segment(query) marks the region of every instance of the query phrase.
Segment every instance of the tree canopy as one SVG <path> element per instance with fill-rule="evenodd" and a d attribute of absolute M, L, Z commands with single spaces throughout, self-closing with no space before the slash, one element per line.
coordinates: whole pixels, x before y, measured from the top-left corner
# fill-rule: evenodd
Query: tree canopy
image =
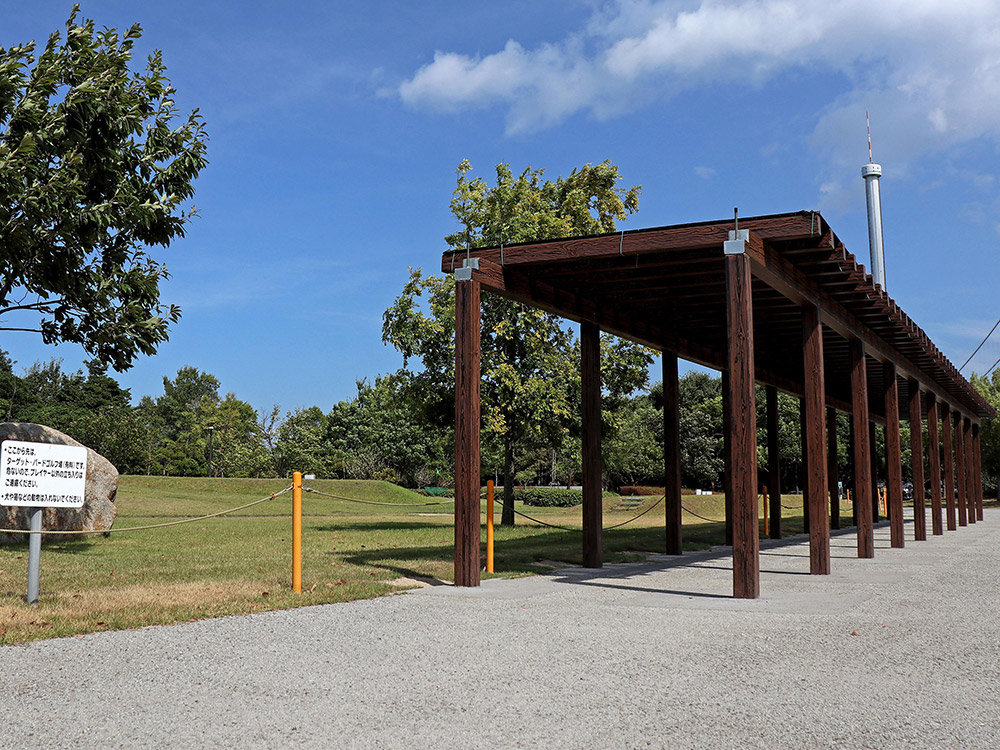
<path fill-rule="evenodd" d="M 167 337 L 169 325 L 180 317 L 179 307 L 160 304 L 159 283 L 168 272 L 145 251 L 151 245 L 166 246 L 183 232 L 193 213 L 182 208 L 194 192 L 193 182 L 206 163 L 207 134 L 197 109 L 180 119 L 160 51 L 151 53 L 142 71 L 132 70 L 133 46 L 142 33 L 138 23 L 121 33 L 114 29 L 97 30 L 92 20 L 80 19 L 75 5 L 62 33 L 53 32 L 39 54 L 33 41 L 0 50 L 0 329 L 39 332 L 46 343 L 76 342 L 97 361 L 121 371 L 128 368 L 139 354 L 152 354 Z"/>
<path fill-rule="evenodd" d="M 579 343 L 575 333 L 557 316 L 486 293 L 482 309 L 484 464 L 503 465 L 505 481 L 503 524 L 513 524 L 513 486 L 517 454 L 544 447 L 565 450 L 579 432 Z M 507 164 L 496 165 L 496 182 L 491 187 L 482 177 L 470 178 L 471 164 L 463 159 L 459 166 L 450 209 L 462 228 L 444 238 L 448 246 L 455 250 L 531 240 L 615 231 L 616 223 L 637 209 L 640 187 L 622 188 L 618 168 L 608 160 L 595 166 L 588 164 L 555 181 L 545 180 L 541 169 L 526 168 L 516 177 Z M 417 268 L 383 319 L 383 339 L 403 353 L 405 369 L 413 358 L 421 365 L 411 374 L 429 414 L 436 415 L 442 426 L 453 424 L 454 374 L 454 279 L 450 276 L 425 275 Z M 602 372 L 608 398 L 621 397 L 646 384 L 653 352 L 637 345 L 602 337 Z"/>

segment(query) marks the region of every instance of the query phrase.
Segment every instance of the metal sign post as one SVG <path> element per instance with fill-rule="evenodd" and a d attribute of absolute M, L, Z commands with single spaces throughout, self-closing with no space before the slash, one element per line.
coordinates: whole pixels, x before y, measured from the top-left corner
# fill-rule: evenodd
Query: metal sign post
<path fill-rule="evenodd" d="M 28 604 L 36 604 L 39 596 L 40 558 L 43 507 L 81 508 L 85 497 L 87 451 L 85 447 L 7 440 L 0 443 L 0 506 L 30 507 L 30 524 L 27 599 Z"/>

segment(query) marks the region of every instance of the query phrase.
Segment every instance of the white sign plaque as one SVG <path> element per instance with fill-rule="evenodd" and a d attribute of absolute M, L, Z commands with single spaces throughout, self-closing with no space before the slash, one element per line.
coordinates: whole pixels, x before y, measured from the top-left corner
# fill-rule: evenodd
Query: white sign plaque
<path fill-rule="evenodd" d="M 85 492 L 87 451 L 86 447 L 6 440 L 0 444 L 0 506 L 54 507 L 77 508 L 83 505 Z"/>

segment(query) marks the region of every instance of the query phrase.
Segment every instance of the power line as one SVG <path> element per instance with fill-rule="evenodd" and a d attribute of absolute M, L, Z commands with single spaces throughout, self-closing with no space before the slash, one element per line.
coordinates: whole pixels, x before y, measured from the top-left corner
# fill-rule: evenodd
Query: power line
<path fill-rule="evenodd" d="M 999 318 L 990 331 L 965 362 L 958 370 L 960 372 L 971 360 L 986 342 L 997 328 L 1000 324 L 1000 320 Z"/>
<path fill-rule="evenodd" d="M 992 371 L 1000 364 L 1000 359 L 999 359 L 993 363 L 988 370 L 984 373 L 983 377 L 985 378 L 989 376 Z"/>

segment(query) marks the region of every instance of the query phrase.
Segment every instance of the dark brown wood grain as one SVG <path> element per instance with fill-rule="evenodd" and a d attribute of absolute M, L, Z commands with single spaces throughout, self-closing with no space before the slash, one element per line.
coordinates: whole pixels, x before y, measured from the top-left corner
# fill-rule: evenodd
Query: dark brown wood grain
<path fill-rule="evenodd" d="M 662 354 L 662 381 L 663 385 L 664 421 L 665 511 L 666 554 L 675 555 L 682 555 L 681 457 L 680 444 L 680 415 L 678 369 L 678 359 L 676 353 L 665 350 Z"/>
<path fill-rule="evenodd" d="M 965 453 L 963 429 L 963 418 L 960 412 L 954 412 L 953 435 L 955 458 L 955 465 L 954 469 L 957 498 L 957 521 L 959 527 L 968 526 L 967 515 L 967 490 L 966 486 L 967 470 L 965 463 Z"/>
<path fill-rule="evenodd" d="M 731 451 L 732 431 L 732 408 L 729 370 L 724 369 L 721 373 L 723 432 L 723 480 L 725 545 L 733 546 L 733 501 Z"/>
<path fill-rule="evenodd" d="M 802 481 L 803 529 L 804 533 L 810 533 L 810 506 L 808 501 L 809 493 L 809 482 L 810 478 L 808 469 L 809 463 L 809 444 L 807 438 L 806 413 L 806 398 L 805 390 L 799 401 L 799 430 L 800 450 L 802 466 Z"/>
<path fill-rule="evenodd" d="M 886 439 L 887 489 L 888 496 L 887 507 L 890 523 L 890 545 L 895 548 L 902 548 L 904 544 L 904 531 L 902 487 L 901 442 L 899 408 L 899 392 L 895 366 L 891 362 L 883 363 L 883 383 L 886 420 L 885 435 Z"/>
<path fill-rule="evenodd" d="M 976 484 L 976 504 L 977 520 L 983 521 L 983 511 L 984 493 L 982 483 L 980 424 L 978 422 L 973 424 L 973 453 L 975 462 L 974 473 Z"/>
<path fill-rule="evenodd" d="M 802 343 L 805 386 L 804 410 L 806 457 L 806 495 L 803 501 L 808 508 L 810 544 L 810 574 L 828 574 L 830 570 L 830 533 L 828 517 L 828 501 L 826 430 L 825 424 L 826 410 L 824 398 L 825 390 L 825 376 L 823 362 L 823 337 L 819 311 L 814 305 L 804 305 L 802 309 L 803 338 Z"/>
<path fill-rule="evenodd" d="M 910 431 L 911 465 L 913 492 L 914 524 L 914 537 L 916 541 L 926 541 L 926 528 L 924 462 L 921 392 L 917 381 L 911 379 L 908 384 L 908 404 Z"/>
<path fill-rule="evenodd" d="M 855 339 L 850 342 L 851 370 L 852 413 L 854 484 L 854 503 L 857 527 L 857 545 L 859 558 L 874 558 L 874 535 L 872 509 L 871 459 L 870 454 L 867 382 L 867 370 L 864 346 L 860 340 Z"/>
<path fill-rule="evenodd" d="M 781 539 L 781 513 L 782 509 L 781 492 L 779 431 L 778 392 L 776 387 L 769 385 L 766 389 L 768 463 L 769 532 L 769 536 L 773 539 Z"/>
<path fill-rule="evenodd" d="M 603 523 L 602 502 L 601 405 L 600 338 L 600 329 L 592 323 L 582 323 L 580 336 L 581 356 L 581 392 L 583 503 L 583 566 L 590 568 L 601 568 L 603 559 L 602 544 L 602 527 Z"/>
<path fill-rule="evenodd" d="M 975 482 L 974 459 L 972 447 L 972 426 L 970 418 L 966 418 L 963 422 L 964 452 L 966 496 L 967 506 L 967 519 L 969 524 L 977 523 L 975 492 Z"/>
<path fill-rule="evenodd" d="M 928 457 L 929 478 L 931 497 L 931 507 L 932 535 L 943 535 L 942 500 L 941 488 L 942 480 L 940 454 L 941 450 L 939 432 L 939 422 L 937 402 L 933 394 L 928 394 L 927 401 Z"/>
<path fill-rule="evenodd" d="M 949 405 L 941 403 L 940 407 L 941 415 L 944 463 L 945 483 L 946 524 L 949 531 L 957 530 L 957 514 L 955 489 L 955 474 L 954 451 L 952 436 L 952 420 Z"/>
<path fill-rule="evenodd" d="M 478 586 L 480 582 L 480 448 L 481 294 L 479 281 L 469 280 L 456 283 L 456 323 L 455 346 L 456 367 L 455 464 L 455 554 L 455 586 Z"/>
<path fill-rule="evenodd" d="M 756 413 L 754 386 L 754 362 L 752 302 L 752 292 L 749 259 L 743 254 L 726 256 L 728 356 L 728 386 L 731 420 L 729 454 L 730 458 L 733 514 L 733 552 L 734 598 L 755 598 L 759 596 L 760 578 L 757 488 Z"/>

